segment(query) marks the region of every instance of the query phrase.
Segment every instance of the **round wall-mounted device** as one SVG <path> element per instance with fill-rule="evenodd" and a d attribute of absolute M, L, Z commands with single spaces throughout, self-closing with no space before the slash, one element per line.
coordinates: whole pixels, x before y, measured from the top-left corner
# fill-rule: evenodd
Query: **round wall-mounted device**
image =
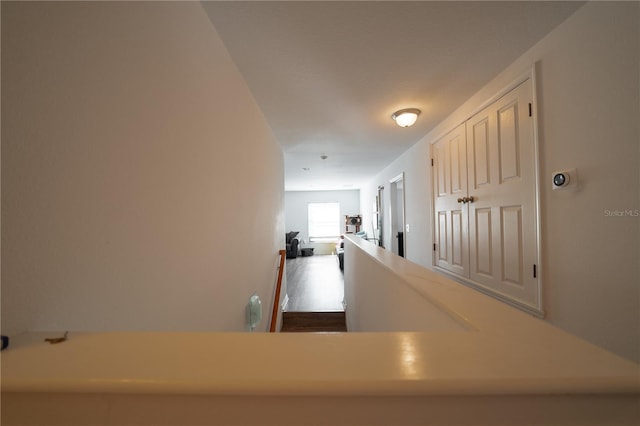
<path fill-rule="evenodd" d="M 570 179 L 568 175 L 563 173 L 558 173 L 554 175 L 553 180 L 553 184 L 558 187 L 562 187 L 565 183 L 569 183 Z"/>
<path fill-rule="evenodd" d="M 552 175 L 552 190 L 564 189 L 577 186 L 577 173 L 576 169 L 570 169 L 572 170 L 554 172 Z"/>

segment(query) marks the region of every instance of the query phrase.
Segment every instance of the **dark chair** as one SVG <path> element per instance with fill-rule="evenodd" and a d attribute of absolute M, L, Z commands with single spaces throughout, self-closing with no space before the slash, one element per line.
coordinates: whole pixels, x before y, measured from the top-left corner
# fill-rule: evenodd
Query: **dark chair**
<path fill-rule="evenodd" d="M 297 236 L 299 232 L 292 231 L 294 232 L 289 232 L 285 234 L 286 250 L 286 258 L 295 258 L 298 256 L 299 246 L 299 239 Z"/>
<path fill-rule="evenodd" d="M 344 271 L 344 241 L 342 238 L 336 248 L 336 252 L 338 259 L 339 267 L 341 271 Z"/>

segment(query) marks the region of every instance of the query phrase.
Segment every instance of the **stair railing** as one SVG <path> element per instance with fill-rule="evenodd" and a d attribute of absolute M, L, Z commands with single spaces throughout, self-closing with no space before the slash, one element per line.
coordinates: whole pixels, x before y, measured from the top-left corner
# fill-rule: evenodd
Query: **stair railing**
<path fill-rule="evenodd" d="M 284 266 L 286 255 L 286 250 L 279 250 L 280 257 L 280 261 L 275 293 L 270 327 L 270 332 L 276 332 L 277 317 L 280 301 L 280 296 L 281 288 Z"/>

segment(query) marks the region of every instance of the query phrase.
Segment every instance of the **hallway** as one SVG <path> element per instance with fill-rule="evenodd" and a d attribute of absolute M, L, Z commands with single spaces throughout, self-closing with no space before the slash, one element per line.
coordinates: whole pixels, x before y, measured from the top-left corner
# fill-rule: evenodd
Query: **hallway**
<path fill-rule="evenodd" d="M 339 268 L 336 255 L 315 255 L 307 257 L 298 257 L 294 259 L 286 259 L 286 266 L 287 292 L 289 299 L 286 308 L 287 312 L 329 312 L 344 311 L 343 303 L 344 293 L 344 282 L 342 272 Z"/>

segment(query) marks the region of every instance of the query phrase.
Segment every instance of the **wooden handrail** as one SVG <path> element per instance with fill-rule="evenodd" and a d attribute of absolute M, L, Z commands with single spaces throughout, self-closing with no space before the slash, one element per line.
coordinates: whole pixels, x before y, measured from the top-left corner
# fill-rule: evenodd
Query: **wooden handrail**
<path fill-rule="evenodd" d="M 278 276 L 275 293 L 270 327 L 270 332 L 276 332 L 277 317 L 280 300 L 280 296 L 284 265 L 286 256 L 286 250 L 279 250 L 280 258 L 280 262 Z"/>

